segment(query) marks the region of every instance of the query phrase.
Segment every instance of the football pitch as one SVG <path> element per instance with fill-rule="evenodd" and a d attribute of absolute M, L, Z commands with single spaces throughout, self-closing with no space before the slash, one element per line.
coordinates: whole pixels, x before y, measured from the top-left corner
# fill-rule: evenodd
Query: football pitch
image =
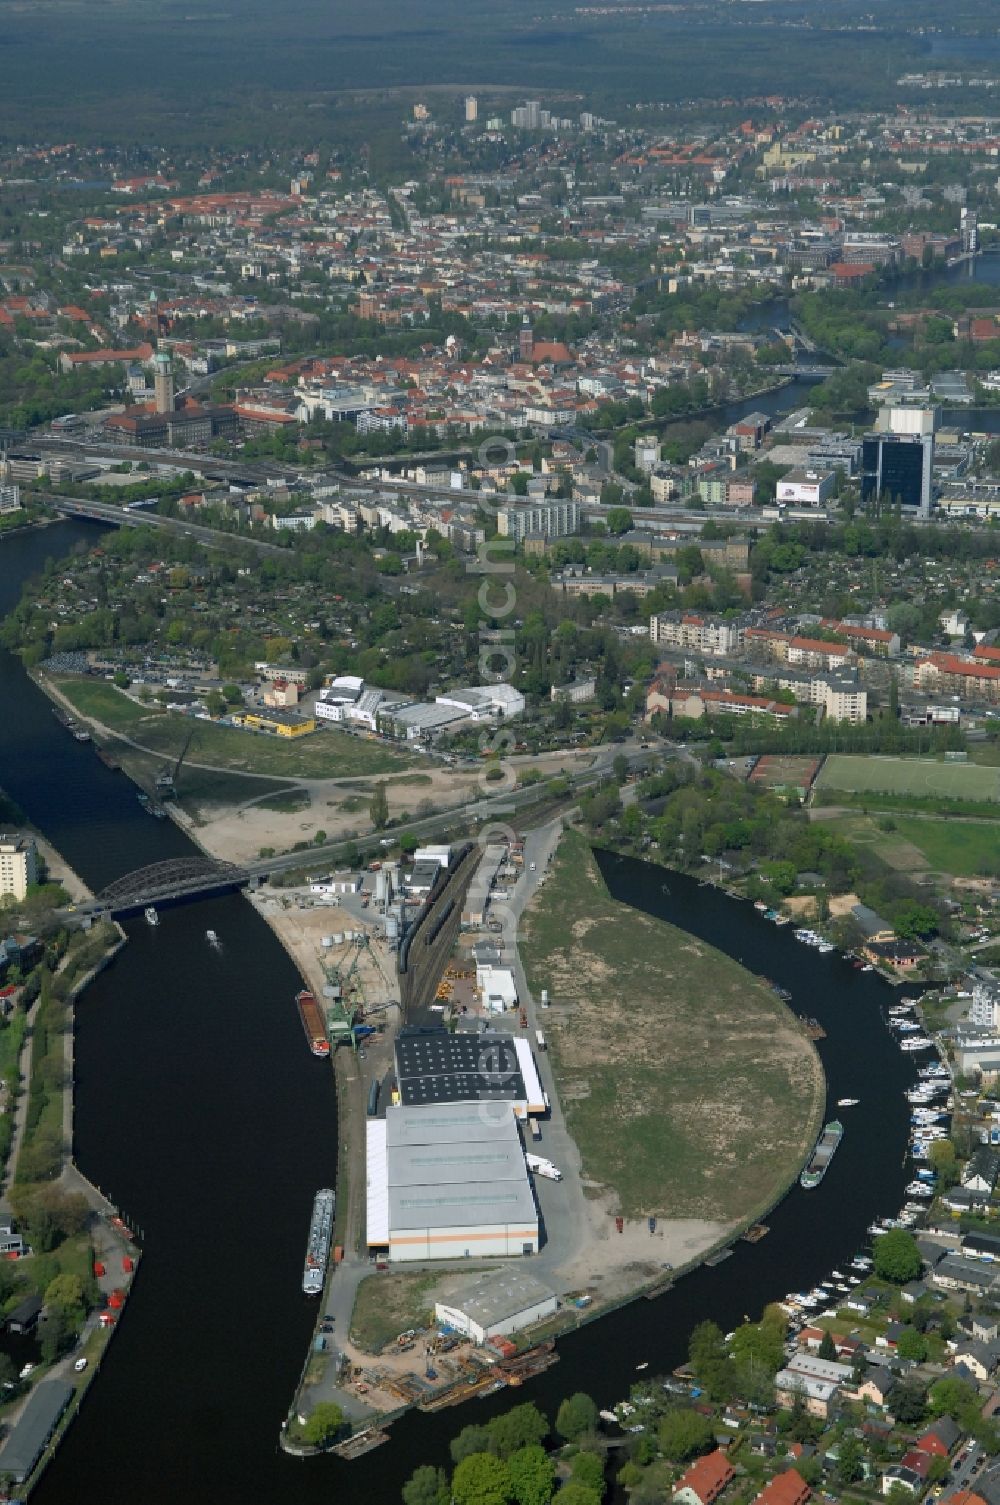
<path fill-rule="evenodd" d="M 1000 802 L 1000 769 L 967 763 L 934 761 L 930 759 L 842 755 L 836 754 L 828 757 L 816 781 L 817 788 L 857 793 L 877 792 L 904 795 Z"/>

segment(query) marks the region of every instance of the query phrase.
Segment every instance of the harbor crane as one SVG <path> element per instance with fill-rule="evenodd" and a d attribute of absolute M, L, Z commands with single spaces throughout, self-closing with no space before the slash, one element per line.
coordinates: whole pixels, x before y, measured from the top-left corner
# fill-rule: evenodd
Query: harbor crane
<path fill-rule="evenodd" d="M 188 731 L 179 755 L 172 769 L 168 763 L 157 775 L 155 783 L 157 792 L 161 798 L 176 798 L 176 783 L 181 767 L 193 740 L 197 728 L 197 724 L 192 724 Z"/>

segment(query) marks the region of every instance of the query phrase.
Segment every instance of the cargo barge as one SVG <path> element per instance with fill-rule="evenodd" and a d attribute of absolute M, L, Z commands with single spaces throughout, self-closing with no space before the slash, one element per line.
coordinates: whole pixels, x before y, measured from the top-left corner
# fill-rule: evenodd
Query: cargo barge
<path fill-rule="evenodd" d="M 812 1189 L 819 1185 L 826 1173 L 843 1135 L 843 1124 L 838 1120 L 833 1120 L 826 1124 L 818 1140 L 808 1163 L 800 1175 L 800 1185 L 806 1189 Z"/>
<path fill-rule="evenodd" d="M 312 992 L 302 989 L 295 998 L 303 1028 L 311 1051 L 315 1056 L 324 1058 L 329 1056 L 330 1048 L 322 1012 Z"/>
<path fill-rule="evenodd" d="M 303 1271 L 302 1286 L 303 1292 L 308 1295 L 322 1294 L 328 1265 L 335 1210 L 335 1192 L 331 1189 L 321 1189 L 315 1196 L 309 1230 L 306 1258 Z"/>

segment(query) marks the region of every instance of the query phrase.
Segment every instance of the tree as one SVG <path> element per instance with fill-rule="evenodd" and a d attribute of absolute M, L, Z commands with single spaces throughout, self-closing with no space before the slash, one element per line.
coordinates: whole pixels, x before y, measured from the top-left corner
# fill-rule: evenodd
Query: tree
<path fill-rule="evenodd" d="M 491 1450 L 502 1458 L 508 1458 L 515 1452 L 528 1446 L 540 1443 L 548 1434 L 549 1428 L 547 1420 L 533 1403 L 523 1403 L 492 1419 L 487 1425 Z"/>
<path fill-rule="evenodd" d="M 476 1452 L 467 1456 L 457 1465 L 452 1478 L 452 1498 L 456 1505 L 508 1505 L 512 1497 L 512 1482 L 508 1466 L 489 1452 Z"/>
<path fill-rule="evenodd" d="M 559 1505 L 601 1505 L 602 1496 L 601 1492 L 577 1480 L 569 1480 L 558 1492 Z M 663 1499 L 662 1494 L 658 1494 L 656 1499 Z M 634 1491 L 631 1498 L 636 1499 Z"/>
<path fill-rule="evenodd" d="M 897 1353 L 901 1358 L 917 1362 L 923 1362 L 927 1356 L 927 1343 L 922 1334 L 912 1327 L 906 1327 L 899 1336 L 897 1343 Z"/>
<path fill-rule="evenodd" d="M 957 1156 L 956 1147 L 950 1139 L 933 1141 L 928 1150 L 929 1160 L 936 1172 L 942 1187 L 953 1185 L 958 1178 Z"/>
<path fill-rule="evenodd" d="M 605 519 L 608 533 L 613 536 L 619 536 L 629 531 L 633 526 L 633 515 L 626 507 L 611 507 L 608 511 Z"/>
<path fill-rule="evenodd" d="M 47 1366 L 52 1364 L 71 1347 L 75 1337 L 75 1333 L 62 1308 L 55 1307 L 47 1313 L 42 1328 L 40 1342 L 42 1362 Z"/>
<path fill-rule="evenodd" d="M 239 686 L 233 683 L 227 683 L 222 686 L 221 692 L 227 704 L 234 706 L 243 704 L 243 693 Z"/>
<path fill-rule="evenodd" d="M 828 1361 L 836 1361 L 836 1348 L 832 1336 L 829 1331 L 825 1331 L 818 1350 L 818 1356 L 821 1360 Z"/>
<path fill-rule="evenodd" d="M 729 1348 L 737 1363 L 744 1368 L 761 1367 L 773 1375 L 781 1368 L 784 1362 L 784 1345 L 787 1329 L 787 1320 L 780 1308 L 769 1306 L 760 1323 L 746 1323 L 736 1330 Z"/>
<path fill-rule="evenodd" d="M 573 1479 L 595 1490 L 603 1497 L 605 1489 L 604 1456 L 595 1452 L 580 1451 L 573 1459 L 571 1465 Z"/>
<path fill-rule="evenodd" d="M 696 1326 L 689 1341 L 689 1361 L 692 1369 L 712 1399 L 719 1399 L 725 1396 L 729 1388 L 730 1365 L 722 1331 L 715 1322 L 705 1321 Z M 685 831 L 685 845 L 699 852 L 702 848 L 695 843 L 689 843 Z"/>
<path fill-rule="evenodd" d="M 450 1497 L 447 1476 L 443 1469 L 427 1465 L 417 1468 L 403 1487 L 402 1494 L 404 1505 L 449 1505 Z"/>
<path fill-rule="evenodd" d="M 947 1378 L 937 1382 L 931 1387 L 928 1398 L 934 1415 L 950 1415 L 966 1430 L 970 1429 L 979 1418 L 980 1403 L 975 1387 L 959 1379 Z"/>
<path fill-rule="evenodd" d="M 302 1430 L 303 1439 L 312 1446 L 325 1447 L 334 1440 L 344 1426 L 344 1416 L 340 1407 L 332 1402 L 318 1402 L 309 1416 Z"/>
<path fill-rule="evenodd" d="M 373 789 L 370 800 L 369 812 L 372 823 L 376 829 L 383 829 L 387 824 L 389 817 L 388 792 L 385 782 L 379 782 Z"/>
<path fill-rule="evenodd" d="M 894 1229 L 876 1238 L 874 1245 L 874 1268 L 877 1277 L 901 1285 L 918 1277 L 922 1267 L 922 1261 L 916 1240 L 906 1229 Z"/>
<path fill-rule="evenodd" d="M 450 1442 L 450 1451 L 453 1462 L 457 1464 L 472 1454 L 488 1452 L 490 1448 L 490 1436 L 486 1427 L 470 1423 Z"/>
<path fill-rule="evenodd" d="M 62 1311 L 69 1322 L 82 1321 L 83 1315 L 83 1281 L 79 1275 L 65 1272 L 54 1277 L 45 1290 L 44 1302 L 48 1310 L 58 1309 Z"/>
<path fill-rule="evenodd" d="M 904 1382 L 893 1387 L 891 1398 L 892 1411 L 898 1422 L 910 1426 L 918 1424 L 924 1417 L 926 1410 L 924 1396 L 917 1386 Z"/>
<path fill-rule="evenodd" d="M 517 1505 L 547 1505 L 552 1498 L 555 1481 L 555 1465 L 539 1444 L 531 1444 L 512 1453 L 508 1461 L 512 1492 Z"/>
<path fill-rule="evenodd" d="M 612 765 L 612 770 L 615 781 L 620 785 L 624 784 L 628 779 L 629 765 L 628 760 L 625 754 L 620 753 L 615 756 Z"/>
<path fill-rule="evenodd" d="M 595 1428 L 598 1418 L 598 1408 L 590 1396 L 582 1392 L 578 1392 L 562 1400 L 556 1416 L 555 1427 L 556 1432 L 567 1441 L 573 1441 Z"/>
<path fill-rule="evenodd" d="M 837 1445 L 836 1477 L 841 1486 L 847 1486 L 862 1476 L 862 1450 L 859 1441 L 851 1436 L 844 1436 Z"/>
<path fill-rule="evenodd" d="M 690 1408 L 678 1407 L 667 1412 L 660 1422 L 658 1434 L 661 1451 L 672 1461 L 682 1462 L 707 1450 L 715 1437 L 711 1420 Z"/>

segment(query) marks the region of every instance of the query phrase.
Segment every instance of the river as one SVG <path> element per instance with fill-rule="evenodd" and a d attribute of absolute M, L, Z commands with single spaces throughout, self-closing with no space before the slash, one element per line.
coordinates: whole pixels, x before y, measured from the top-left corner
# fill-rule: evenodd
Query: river
<path fill-rule="evenodd" d="M 276 1448 L 277 1436 L 308 1344 L 314 1310 L 298 1292 L 312 1190 L 332 1179 L 337 1154 L 332 1076 L 306 1052 L 292 1001 L 298 978 L 282 947 L 238 895 L 167 909 L 157 930 L 129 921 L 129 945 L 83 996 L 77 1011 L 76 1154 L 81 1167 L 144 1231 L 144 1259 L 123 1320 L 103 1369 L 34 1498 L 46 1505 L 100 1498 L 104 1505 L 212 1500 L 214 1505 L 263 1502 L 395 1501 L 400 1485 L 419 1462 L 446 1461 L 447 1442 L 462 1426 L 529 1398 L 552 1412 L 565 1393 L 584 1388 L 604 1406 L 626 1395 L 638 1362 L 663 1371 L 681 1361 L 692 1325 L 709 1316 L 728 1329 L 786 1291 L 808 1287 L 865 1245 L 868 1222 L 899 1207 L 908 1173 L 903 1160 L 909 1109 L 901 1093 L 915 1073 L 884 1027 L 883 1011 L 894 990 L 833 955 L 822 957 L 763 920 L 753 909 L 693 880 L 608 854 L 600 862 L 613 894 L 706 940 L 792 991 L 797 1006 L 819 1017 L 829 1033 L 820 1049 L 833 1097 L 859 1097 L 861 1105 L 846 1112 L 846 1138 L 821 1188 L 809 1194 L 796 1187 L 769 1219 L 771 1235 L 711 1269 L 702 1269 L 653 1302 L 640 1301 L 560 1341 L 561 1363 L 513 1396 L 502 1394 L 438 1416 L 409 1415 L 394 1426 L 391 1443 L 358 1462 L 289 1459 Z M 184 834 L 141 813 L 131 783 L 66 735 L 17 661 L 0 653 L 6 729 L 0 742 L 0 781 L 92 888 L 148 862 L 189 850 Z M 98 536 L 90 524 L 68 524 L 0 539 L 0 613 L 11 609 L 26 578 L 47 558 Z M 216 957 L 203 940 L 206 926 L 218 931 L 225 949 Z"/>

